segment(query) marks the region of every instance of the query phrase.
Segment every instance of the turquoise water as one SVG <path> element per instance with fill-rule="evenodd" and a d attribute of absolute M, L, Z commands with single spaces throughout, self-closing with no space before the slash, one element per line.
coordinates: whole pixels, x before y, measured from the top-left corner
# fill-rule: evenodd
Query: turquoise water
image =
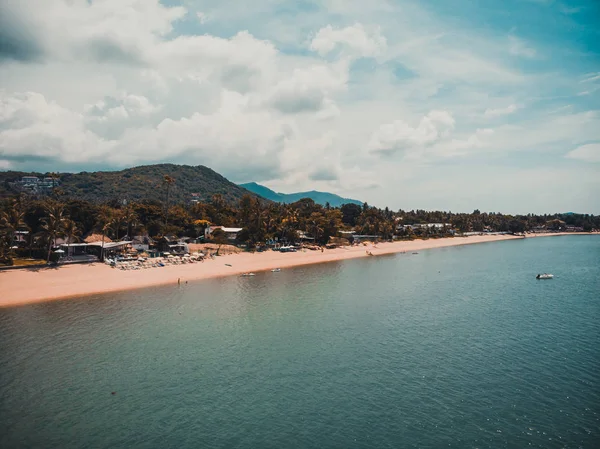
<path fill-rule="evenodd" d="M 600 448 L 600 236 L 568 236 L 474 245 L 319 265 L 261 274 L 253 278 L 231 278 L 0 310 L 0 447 L 5 448 L 466 448 Z M 548 271 L 557 275 L 553 280 L 537 281 L 535 274 Z"/>

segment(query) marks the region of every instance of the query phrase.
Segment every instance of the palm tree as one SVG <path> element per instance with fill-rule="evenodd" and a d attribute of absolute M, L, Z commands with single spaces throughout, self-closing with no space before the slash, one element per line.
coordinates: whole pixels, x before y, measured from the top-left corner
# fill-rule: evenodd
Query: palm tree
<path fill-rule="evenodd" d="M 123 211 L 123 219 L 126 225 L 127 229 L 127 235 L 130 239 L 131 237 L 132 230 L 131 228 L 132 224 L 138 220 L 138 216 L 132 204 L 128 204 L 124 210 Z"/>
<path fill-rule="evenodd" d="M 168 175 L 164 175 L 163 179 L 163 183 L 166 187 L 166 192 L 165 213 L 165 220 L 164 224 L 166 228 L 168 222 L 169 200 L 169 195 L 171 186 L 175 183 L 175 179 L 172 177 Z"/>
<path fill-rule="evenodd" d="M 13 201 L 12 204 L 9 204 L 8 209 L 0 213 L 0 259 L 5 260 L 12 266 L 14 253 L 13 247 L 15 243 L 15 236 L 17 231 L 27 227 L 24 221 L 24 214 L 21 201 Z"/>
<path fill-rule="evenodd" d="M 24 221 L 24 212 L 17 201 L 14 201 L 12 205 L 9 206 L 8 210 L 4 211 L 0 214 L 0 228 L 8 237 L 12 246 L 15 240 L 16 231 L 28 227 Z"/>
<path fill-rule="evenodd" d="M 124 211 L 119 209 L 115 209 L 113 212 L 111 222 L 110 221 L 111 226 L 114 226 L 115 236 L 115 240 L 119 240 L 119 232 L 122 224 L 124 220 Z"/>
<path fill-rule="evenodd" d="M 64 230 L 67 218 L 64 215 L 64 204 L 54 201 L 49 201 L 45 206 L 46 217 L 42 218 L 42 226 L 41 224 L 42 233 L 48 240 L 48 245 L 47 260 L 49 263 L 52 246 L 58 236 L 63 235 Z"/>
<path fill-rule="evenodd" d="M 322 224 L 323 218 L 321 214 L 317 212 L 313 212 L 309 218 L 308 225 L 309 223 L 310 228 L 316 243 L 319 241 L 319 235 L 323 232 L 323 228 Z"/>
<path fill-rule="evenodd" d="M 104 248 L 105 236 L 108 231 L 113 223 L 113 211 L 110 207 L 106 206 L 102 206 L 99 211 L 97 225 L 102 233 L 102 242 L 100 260 L 103 261 L 104 259 Z"/>
<path fill-rule="evenodd" d="M 56 182 L 59 178 L 59 177 L 58 173 L 54 172 L 51 172 L 49 175 L 49 176 L 52 180 L 52 187 L 55 188 L 56 186 Z"/>
<path fill-rule="evenodd" d="M 70 244 L 79 240 L 79 236 L 81 235 L 81 232 L 74 221 L 70 219 L 66 219 L 64 226 L 64 234 L 67 238 L 68 250 L 69 251 L 68 255 L 71 255 L 71 251 Z"/>

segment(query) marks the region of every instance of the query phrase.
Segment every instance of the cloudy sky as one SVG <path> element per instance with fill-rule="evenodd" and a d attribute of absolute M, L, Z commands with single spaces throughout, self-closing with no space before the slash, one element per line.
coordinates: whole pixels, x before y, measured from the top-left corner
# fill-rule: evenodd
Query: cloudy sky
<path fill-rule="evenodd" d="M 0 0 L 0 169 L 71 171 L 109 169 L 164 162 L 209 166 L 235 182 L 257 181 L 283 193 L 309 189 L 330 191 L 381 206 L 462 211 L 480 210 L 510 213 L 571 211 L 600 213 L 600 3 L 596 0 L 250 0 Z"/>

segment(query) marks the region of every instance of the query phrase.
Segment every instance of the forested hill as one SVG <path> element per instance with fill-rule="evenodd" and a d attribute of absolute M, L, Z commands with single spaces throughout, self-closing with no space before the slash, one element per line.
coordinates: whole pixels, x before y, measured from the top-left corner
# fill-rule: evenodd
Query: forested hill
<path fill-rule="evenodd" d="M 316 203 L 324 206 L 328 203 L 333 207 L 339 207 L 344 204 L 353 204 L 362 205 L 362 202 L 354 199 L 344 198 L 338 195 L 326 192 L 312 191 L 293 193 L 289 194 L 279 193 L 252 181 L 251 183 L 241 184 L 240 186 L 265 198 L 275 202 L 290 204 L 305 198 L 310 198 Z"/>
<path fill-rule="evenodd" d="M 123 200 L 136 201 L 149 199 L 163 201 L 166 194 L 165 176 L 170 176 L 174 181 L 169 188 L 170 201 L 174 203 L 187 203 L 194 199 L 201 201 L 210 200 L 214 194 L 221 194 L 227 202 L 237 202 L 245 194 L 253 194 L 241 187 L 229 181 L 218 173 L 204 166 L 195 166 L 168 164 L 157 164 L 130 168 L 118 171 L 69 173 L 58 173 L 59 187 L 66 196 L 94 202 L 103 202 L 113 200 Z M 15 187 L 11 187 L 11 183 L 20 180 L 22 176 L 33 176 L 44 177 L 50 174 L 15 172 L 0 172 L 0 194 L 5 194 L 15 193 Z"/>

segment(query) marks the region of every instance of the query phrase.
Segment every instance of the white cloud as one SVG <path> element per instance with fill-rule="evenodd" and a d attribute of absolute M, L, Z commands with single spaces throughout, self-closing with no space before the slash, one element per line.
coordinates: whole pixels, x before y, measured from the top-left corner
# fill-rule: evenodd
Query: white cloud
<path fill-rule="evenodd" d="M 364 57 L 374 57 L 382 55 L 385 51 L 387 46 L 386 38 L 382 35 L 379 29 L 375 29 L 369 33 L 362 24 L 358 23 L 341 29 L 336 29 L 330 25 L 320 29 L 312 40 L 310 46 L 311 50 L 315 51 L 323 57 L 337 49 L 341 49 L 342 53 Z"/>
<path fill-rule="evenodd" d="M 19 157 L 27 155 L 48 158 L 57 158 L 64 162 L 80 162 L 109 163 L 119 166 L 174 158 L 195 163 L 202 163 L 209 159 L 214 169 L 223 170 L 228 168 L 233 175 L 242 176 L 244 170 L 257 176 L 276 176 L 280 168 L 278 157 L 286 145 L 285 123 L 279 122 L 266 112 L 248 109 L 248 99 L 238 93 L 224 91 L 218 111 L 207 115 L 198 113 L 177 120 L 164 119 L 155 127 L 128 128 L 118 140 L 107 140 L 96 134 L 88 128 L 84 114 L 74 113 L 46 100 L 42 95 L 30 93 L 11 96 L 3 95 L 0 101 L 0 147 L 6 156 Z M 127 113 L 123 105 L 106 111 L 109 118 L 126 118 Z M 231 163 L 232 159 L 236 161 L 235 168 Z"/>
<path fill-rule="evenodd" d="M 455 121 L 451 114 L 446 111 L 437 111 L 435 110 L 430 112 L 422 118 L 417 126 L 413 127 L 404 121 L 400 119 L 388 124 L 383 124 L 373 133 L 367 146 L 368 150 L 373 153 L 391 154 L 429 145 L 446 136 L 454 127 Z"/>
<path fill-rule="evenodd" d="M 582 83 L 592 82 L 599 81 L 600 79 L 600 72 L 595 73 L 588 74 L 579 82 Z"/>
<path fill-rule="evenodd" d="M 512 104 L 504 108 L 486 109 L 483 116 L 490 118 L 494 118 L 500 116 L 508 115 L 513 113 L 518 110 L 518 106 L 514 104 Z"/>
<path fill-rule="evenodd" d="M 85 58 L 102 61 L 117 61 L 122 63 L 139 62 L 143 61 L 161 39 L 173 30 L 173 22 L 184 17 L 186 10 L 181 7 L 167 7 L 161 4 L 159 0 L 109 0 L 88 2 L 79 0 L 70 2 L 63 1 L 25 0 L 10 5 L 12 15 L 18 17 L 22 24 L 37 37 L 37 43 L 46 55 L 66 60 L 78 60 Z"/>
<path fill-rule="evenodd" d="M 0 169 L 3 170 L 9 170 L 12 166 L 10 161 L 0 159 Z"/>
<path fill-rule="evenodd" d="M 328 189 L 384 206 L 405 206 L 392 190 L 398 185 L 423 183 L 412 198 L 414 208 L 427 206 L 432 172 L 442 183 L 468 175 L 471 165 L 449 159 L 469 154 L 483 166 L 500 159 L 510 169 L 541 155 L 547 164 L 564 162 L 565 149 L 600 141 L 600 115 L 590 109 L 592 96 L 575 96 L 579 90 L 591 95 L 596 87 L 598 73 L 589 73 L 589 65 L 568 64 L 569 45 L 560 56 L 547 51 L 543 66 L 510 57 L 510 50 L 524 58 L 538 57 L 545 45 L 543 41 L 507 38 L 505 30 L 464 26 L 408 0 L 391 1 L 329 0 L 312 8 L 270 0 L 247 3 L 178 1 L 186 8 L 166 6 L 158 0 L 23 0 L 6 2 L 12 27 L 0 26 L 0 39 L 23 38 L 23 45 L 12 48 L 7 58 L 0 47 L 0 78 L 5 91 L 0 94 L 0 159 L 8 161 L 13 169 L 35 169 L 39 157 L 60 169 L 63 163 L 85 168 L 94 162 L 109 167 L 158 162 L 205 164 L 238 181 L 269 181 L 270 185 L 287 186 L 286 191 Z M 451 207 L 462 191 L 466 205 L 475 196 L 469 184 L 448 194 L 442 190 L 439 205 Z M 400 158 L 373 157 L 372 153 L 404 155 Z M 501 117 L 502 125 L 487 129 L 494 117 Z M 590 176 L 592 164 L 576 164 Z M 474 205 L 494 208 L 494 196 L 486 196 L 491 203 Z M 526 103 L 528 114 L 513 114 Z"/>
<path fill-rule="evenodd" d="M 532 58 L 536 57 L 537 53 L 535 49 L 527 44 L 525 41 L 515 36 L 509 36 L 509 51 L 512 55 L 524 57 L 528 58 Z"/>
<path fill-rule="evenodd" d="M 434 145 L 430 153 L 434 156 L 445 158 L 463 156 L 467 155 L 473 151 L 471 150 L 482 148 L 489 144 L 489 137 L 493 136 L 494 130 L 487 128 L 482 129 L 477 129 L 474 133 L 463 139 L 451 139 L 439 142 L 438 144 Z"/>
<path fill-rule="evenodd" d="M 338 167 L 331 165 L 333 166 L 328 166 L 320 167 L 311 172 L 309 176 L 310 179 L 316 181 L 334 181 L 338 179 L 340 175 Z"/>
<path fill-rule="evenodd" d="M 566 156 L 568 158 L 580 160 L 585 162 L 589 162 L 596 163 L 600 162 L 600 143 L 593 144 L 588 144 L 580 146 L 569 152 Z"/>
<path fill-rule="evenodd" d="M 330 96 L 346 89 L 348 67 L 343 63 L 336 66 L 316 65 L 301 69 L 295 69 L 289 78 L 284 78 L 274 87 L 267 100 L 270 105 L 284 113 L 311 112 L 329 110 L 325 117 L 335 113 L 335 105 Z"/>
<path fill-rule="evenodd" d="M 159 111 L 161 107 L 152 104 L 149 99 L 144 96 L 125 93 L 124 92 L 116 97 L 109 96 L 104 99 L 99 101 L 94 104 L 84 106 L 84 112 L 92 118 L 103 120 L 109 117 L 128 118 L 131 116 L 147 116 Z"/>
<path fill-rule="evenodd" d="M 19 93 L 11 95 L 4 91 L 0 91 L 0 148 L 3 154 L 10 157 L 31 156 L 46 158 L 57 158 L 66 162 L 93 161 L 98 157 L 106 158 L 104 151 L 109 149 L 105 142 L 95 134 L 86 130 L 84 116 L 66 109 L 55 103 L 47 101 L 44 96 L 37 93 Z"/>
<path fill-rule="evenodd" d="M 197 12 L 196 15 L 200 23 L 203 24 L 207 23 L 210 19 L 208 15 L 202 12 Z"/>

